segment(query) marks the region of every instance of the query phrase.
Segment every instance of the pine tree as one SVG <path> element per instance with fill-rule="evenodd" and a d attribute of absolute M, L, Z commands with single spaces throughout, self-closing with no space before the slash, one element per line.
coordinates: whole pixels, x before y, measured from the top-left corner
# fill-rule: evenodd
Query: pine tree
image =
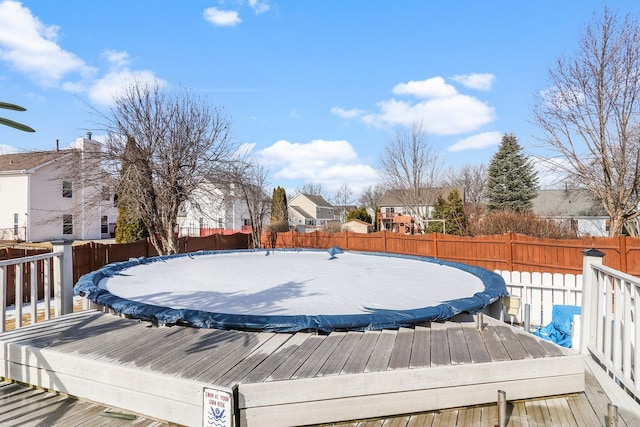
<path fill-rule="evenodd" d="M 446 200 L 440 195 L 435 203 L 432 215 L 432 219 L 441 220 L 445 220 L 444 224 L 440 221 L 430 222 L 427 228 L 427 232 L 445 232 L 454 235 L 465 235 L 467 231 L 467 220 L 462 199 L 458 190 L 454 189 L 449 192 Z"/>
<path fill-rule="evenodd" d="M 287 231 L 289 227 L 288 220 L 288 206 L 285 188 L 279 186 L 273 190 L 270 220 L 270 229 L 273 231 Z"/>
<path fill-rule="evenodd" d="M 505 134 L 498 150 L 493 156 L 488 169 L 488 179 L 485 193 L 487 201 L 488 211 L 512 210 L 518 212 L 526 212 L 532 210 L 532 200 L 536 197 L 538 180 L 537 174 L 529 160 L 523 153 L 515 135 L 511 134 Z"/>
<path fill-rule="evenodd" d="M 346 221 L 356 220 L 360 220 L 368 223 L 372 223 L 372 219 L 370 214 L 367 212 L 367 208 L 364 206 L 359 207 L 361 208 L 351 210 L 348 214 L 346 219 L 348 220 Z"/>
<path fill-rule="evenodd" d="M 118 217 L 116 222 L 115 243 L 131 243 L 145 238 L 149 236 L 148 232 L 142 220 L 133 216 L 123 203 L 120 203 L 118 207 Z"/>

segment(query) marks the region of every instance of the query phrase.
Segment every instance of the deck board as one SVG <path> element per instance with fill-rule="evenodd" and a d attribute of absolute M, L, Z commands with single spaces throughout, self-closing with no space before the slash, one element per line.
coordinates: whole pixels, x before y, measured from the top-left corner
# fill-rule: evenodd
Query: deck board
<path fill-rule="evenodd" d="M 459 322 L 446 322 L 447 339 L 449 343 L 450 355 L 450 360 L 452 365 L 471 363 L 471 358 L 467 343 L 462 328 L 462 324 Z"/>
<path fill-rule="evenodd" d="M 431 351 L 431 366 L 446 366 L 450 364 L 451 360 L 450 351 L 446 327 L 443 323 L 433 322 L 431 324 L 431 343 L 430 347 Z"/>
<path fill-rule="evenodd" d="M 414 330 L 414 337 L 409 366 L 411 368 L 417 368 L 430 366 L 431 362 L 430 345 L 430 328 L 422 326 L 416 326 Z"/>
<path fill-rule="evenodd" d="M 363 373 L 365 370 L 370 357 L 380 336 L 380 331 L 365 331 L 362 335 L 358 343 L 349 357 L 341 373 L 344 374 L 356 374 Z"/>

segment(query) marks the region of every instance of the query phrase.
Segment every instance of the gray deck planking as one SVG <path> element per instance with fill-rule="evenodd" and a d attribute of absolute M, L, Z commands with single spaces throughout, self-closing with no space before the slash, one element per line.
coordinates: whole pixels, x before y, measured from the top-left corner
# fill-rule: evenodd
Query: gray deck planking
<path fill-rule="evenodd" d="M 481 363 L 498 360 L 541 358 L 566 354 L 555 345 L 545 346 L 534 337 L 515 332 L 511 327 L 496 320 L 487 320 L 483 329 L 478 331 L 475 322 L 445 322 L 396 330 L 338 333 L 323 335 L 308 333 L 282 334 L 193 329 L 177 327 L 151 327 L 147 324 L 106 314 L 89 312 L 64 321 L 58 320 L 50 331 L 40 324 L 32 330 L 25 329 L 11 333 L 0 334 L 0 340 L 63 352 L 107 363 L 113 363 L 223 386 L 232 386 L 241 382 L 253 383 L 374 372 L 380 372 L 434 366 L 450 366 L 458 364 Z M 476 413 L 465 413 L 456 417 L 476 417 Z"/>

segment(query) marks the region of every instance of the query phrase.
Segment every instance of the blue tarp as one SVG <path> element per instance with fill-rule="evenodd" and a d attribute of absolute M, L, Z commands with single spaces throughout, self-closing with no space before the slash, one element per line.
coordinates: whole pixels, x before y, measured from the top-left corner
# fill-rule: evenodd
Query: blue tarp
<path fill-rule="evenodd" d="M 359 252 L 350 252 L 363 255 L 394 257 L 454 267 L 474 275 L 481 279 L 485 288 L 471 296 L 446 302 L 436 306 L 407 310 L 370 309 L 370 313 L 338 315 L 255 315 L 216 313 L 197 310 L 179 309 L 145 304 L 116 296 L 98 286 L 101 280 L 117 274 L 121 270 L 138 265 L 164 261 L 173 257 L 194 257 L 219 253 L 244 252 L 240 250 L 230 251 L 207 251 L 150 258 L 141 258 L 110 264 L 81 277 L 74 288 L 74 294 L 83 296 L 95 303 L 106 306 L 118 313 L 164 325 L 183 324 L 195 327 L 206 328 L 255 330 L 281 332 L 292 332 L 304 330 L 314 330 L 328 332 L 335 330 L 374 330 L 412 326 L 418 323 L 448 319 L 462 312 L 474 313 L 481 310 L 500 298 L 507 295 L 506 285 L 501 276 L 482 268 L 459 263 L 444 261 L 432 258 L 381 253 Z M 337 257 L 342 250 L 338 248 L 331 248 L 328 253 L 333 257 Z M 324 251 L 309 249 L 277 249 L 274 251 Z M 259 251 L 267 253 L 275 249 L 256 249 L 248 251 Z"/>
<path fill-rule="evenodd" d="M 563 305 L 554 305 L 552 311 L 552 322 L 548 325 L 532 332 L 535 335 L 554 342 L 559 345 L 565 347 L 571 347 L 572 343 L 572 324 L 574 320 L 574 316 L 582 314 L 579 306 Z"/>

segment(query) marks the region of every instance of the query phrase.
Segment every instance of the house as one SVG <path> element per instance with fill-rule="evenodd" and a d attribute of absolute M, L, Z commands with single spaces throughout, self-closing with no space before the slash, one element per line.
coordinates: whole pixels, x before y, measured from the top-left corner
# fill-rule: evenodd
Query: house
<path fill-rule="evenodd" d="M 177 219 L 180 236 L 204 236 L 212 234 L 219 234 L 251 231 L 251 222 L 246 203 L 234 190 L 233 185 L 223 186 L 212 184 L 201 185 L 192 201 L 184 203 L 180 208 Z"/>
<path fill-rule="evenodd" d="M 380 211 L 377 216 L 378 226 L 378 230 L 413 234 L 422 232 L 431 217 L 435 203 L 439 197 L 447 198 L 450 192 L 457 187 L 436 187 L 421 189 L 418 203 L 413 206 L 408 206 L 407 198 L 403 196 L 404 190 L 387 190 L 384 194 L 380 201 Z M 458 189 L 459 194 L 462 196 L 465 192 Z"/>
<path fill-rule="evenodd" d="M 313 231 L 321 228 L 331 222 L 335 222 L 335 211 L 334 207 L 320 196 L 299 193 L 290 200 L 288 204 L 288 208 L 289 224 L 296 229 L 304 229 L 304 231 Z"/>
<path fill-rule="evenodd" d="M 354 219 L 356 220 L 351 220 L 343 224 L 342 225 L 342 231 L 349 231 L 357 233 L 361 233 L 364 234 L 373 232 L 373 224 L 360 220 Z"/>
<path fill-rule="evenodd" d="M 349 212 L 353 211 L 358 209 L 358 207 L 354 205 L 341 205 L 339 206 L 334 206 L 334 211 L 335 217 L 334 219 L 341 222 L 342 223 L 346 222 Z"/>
<path fill-rule="evenodd" d="M 563 189 L 558 190 L 538 190 L 537 197 L 533 199 L 533 211 L 538 217 L 549 219 L 568 226 L 573 230 L 577 232 L 578 236 L 589 236 L 602 237 L 608 235 L 609 223 L 609 217 L 603 207 L 601 202 L 597 200 L 585 189 Z"/>
<path fill-rule="evenodd" d="M 29 152 L 0 155 L 0 240 L 17 241 L 77 240 L 109 238 L 114 230 L 117 216 L 117 209 L 114 205 L 113 195 L 100 183 L 88 177 L 89 172 L 100 170 L 99 164 L 91 165 L 98 158 L 90 153 L 94 150 L 99 150 L 99 144 L 91 139 L 89 134 L 87 138 L 79 138 L 75 143 L 76 148 L 50 151 Z"/>

